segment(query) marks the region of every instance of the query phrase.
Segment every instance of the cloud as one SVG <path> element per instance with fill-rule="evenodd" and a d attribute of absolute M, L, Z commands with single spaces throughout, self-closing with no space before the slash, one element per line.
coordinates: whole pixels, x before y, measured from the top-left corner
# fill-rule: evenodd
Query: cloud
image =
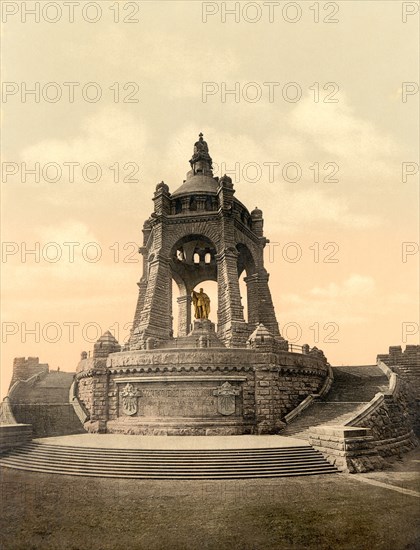
<path fill-rule="evenodd" d="M 382 133 L 370 122 L 357 116 L 353 108 L 344 94 L 340 92 L 339 102 L 335 103 L 314 102 L 313 96 L 308 95 L 302 99 L 288 117 L 288 121 L 291 128 L 316 140 L 319 147 L 328 153 L 347 158 L 359 156 L 365 159 L 379 159 L 383 160 L 394 154 L 397 144 L 391 137 Z"/>
<path fill-rule="evenodd" d="M 366 322 L 368 318 L 366 307 L 367 300 L 375 298 L 376 283 L 373 277 L 359 274 L 352 274 L 339 283 L 332 282 L 324 287 L 314 287 L 299 295 L 292 293 L 282 295 L 280 300 L 281 304 L 280 309 L 283 313 L 283 318 L 313 322 L 322 320 L 341 324 L 354 324 Z"/>
<path fill-rule="evenodd" d="M 288 192 L 282 186 L 278 193 L 282 200 L 279 204 L 267 202 L 266 214 L 271 217 L 276 215 L 275 210 L 282 223 L 281 232 L 289 231 L 304 226 L 325 225 L 331 230 L 331 227 L 342 227 L 363 229 L 377 226 L 381 223 L 380 218 L 375 214 L 360 213 L 356 207 L 352 207 L 347 199 L 343 197 L 332 196 L 328 191 L 322 190 L 306 189 Z"/>
<path fill-rule="evenodd" d="M 344 281 L 340 284 L 335 283 L 331 283 L 326 287 L 315 287 L 310 290 L 309 294 L 317 298 L 324 299 L 334 299 L 358 297 L 370 295 L 375 290 L 375 282 L 373 277 L 356 274 L 352 274 Z"/>
<path fill-rule="evenodd" d="M 81 120 L 78 136 L 66 139 L 44 139 L 24 149 L 20 155 L 22 161 L 43 163 L 52 162 L 60 163 L 67 162 L 78 162 L 82 164 L 93 162 L 108 166 L 117 161 L 133 161 L 146 154 L 147 133 L 145 127 L 139 123 L 138 119 L 128 114 L 115 106 L 111 106 Z"/>

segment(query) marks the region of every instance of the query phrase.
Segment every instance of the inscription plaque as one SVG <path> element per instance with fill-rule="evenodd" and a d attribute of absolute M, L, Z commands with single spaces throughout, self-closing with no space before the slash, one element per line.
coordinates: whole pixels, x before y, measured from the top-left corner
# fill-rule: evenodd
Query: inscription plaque
<path fill-rule="evenodd" d="M 235 396 L 240 394 L 240 387 L 229 385 L 230 389 L 223 385 L 215 389 L 215 381 L 192 382 L 168 382 L 161 384 L 148 382 L 127 384 L 120 394 L 127 393 L 120 403 L 120 414 L 150 418 L 166 418 L 170 417 L 187 418 L 213 418 L 222 416 L 242 414 L 242 400 L 238 399 L 238 406 L 235 406 Z M 229 395 L 219 395 L 220 390 Z M 127 386 L 132 386 L 128 390 Z"/>

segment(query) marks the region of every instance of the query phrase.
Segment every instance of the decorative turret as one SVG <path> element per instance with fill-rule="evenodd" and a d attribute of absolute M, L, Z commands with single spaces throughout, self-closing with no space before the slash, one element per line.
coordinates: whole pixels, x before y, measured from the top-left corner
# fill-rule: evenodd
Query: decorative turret
<path fill-rule="evenodd" d="M 106 331 L 97 341 L 94 345 L 93 358 L 106 358 L 109 354 L 121 351 L 121 347 L 115 337 L 111 333 L 110 331 Z"/>
<path fill-rule="evenodd" d="M 269 331 L 263 323 L 259 323 L 247 341 L 247 347 L 253 349 L 259 349 L 267 351 L 288 351 L 288 342 L 280 336 L 274 338 L 273 334 Z"/>
<path fill-rule="evenodd" d="M 170 214 L 171 207 L 171 203 L 169 189 L 168 185 L 163 182 L 157 183 L 156 189 L 153 200 L 154 200 L 154 209 L 156 215 L 165 215 Z"/>
<path fill-rule="evenodd" d="M 233 197 L 235 192 L 231 178 L 225 174 L 219 181 L 218 193 L 219 199 L 219 203 L 222 208 L 227 211 L 231 211 L 232 207 Z"/>
<path fill-rule="evenodd" d="M 253 231 L 260 237 L 264 236 L 263 235 L 263 212 L 258 207 L 254 207 L 256 208 L 251 212 L 252 226 Z"/>
<path fill-rule="evenodd" d="M 265 347 L 271 344 L 273 340 L 273 336 L 265 326 L 260 322 L 257 327 L 251 335 L 247 341 L 247 345 L 255 349 L 261 347 Z"/>

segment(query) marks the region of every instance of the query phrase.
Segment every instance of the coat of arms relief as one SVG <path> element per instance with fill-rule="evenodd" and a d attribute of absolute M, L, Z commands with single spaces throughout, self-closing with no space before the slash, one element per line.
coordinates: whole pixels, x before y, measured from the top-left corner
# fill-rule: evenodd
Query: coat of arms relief
<path fill-rule="evenodd" d="M 213 395 L 217 396 L 218 400 L 218 412 L 225 416 L 229 416 L 234 414 L 236 410 L 236 398 L 240 393 L 240 389 L 235 387 L 226 380 L 220 387 L 213 391 Z"/>

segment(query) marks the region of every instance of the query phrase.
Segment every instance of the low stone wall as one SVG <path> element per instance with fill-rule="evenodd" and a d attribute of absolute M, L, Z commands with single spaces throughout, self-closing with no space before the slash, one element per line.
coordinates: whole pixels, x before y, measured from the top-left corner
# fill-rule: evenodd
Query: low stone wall
<path fill-rule="evenodd" d="M 32 427 L 27 424 L 20 424 L 16 423 L 14 424 L 0 424 L 0 454 L 5 452 L 15 447 L 21 446 L 29 442 L 32 438 Z"/>
<path fill-rule="evenodd" d="M 370 403 L 354 417 L 346 423 L 346 426 L 355 426 L 368 428 L 372 436 L 379 454 L 384 457 L 395 455 L 399 456 L 403 453 L 414 448 L 417 444 L 417 440 L 414 434 L 410 411 L 410 393 L 407 384 L 400 376 L 393 372 L 382 362 L 378 360 L 378 365 L 389 378 L 389 390 L 385 393 L 378 393 Z"/>
<path fill-rule="evenodd" d="M 74 411 L 82 424 L 89 420 L 89 414 L 83 403 L 80 400 L 77 394 L 77 390 L 78 384 L 74 380 L 69 391 L 69 401 L 73 407 Z"/>
<path fill-rule="evenodd" d="M 298 416 L 312 404 L 315 399 L 319 399 L 327 395 L 331 388 L 334 378 L 332 369 L 330 365 L 328 365 L 328 374 L 321 389 L 320 389 L 318 393 L 315 393 L 308 396 L 296 407 L 284 417 L 285 422 L 288 424 L 295 418 Z"/>
<path fill-rule="evenodd" d="M 22 424 L 17 422 L 13 413 L 11 403 L 9 397 L 7 396 L 0 405 L 0 454 L 9 450 L 15 447 L 23 445 L 32 439 L 32 426 L 28 424 Z"/>
<path fill-rule="evenodd" d="M 391 370 L 399 375 L 407 384 L 407 388 L 409 393 L 410 405 L 410 409 L 414 430 L 420 436 L 420 345 L 407 345 L 404 352 L 401 346 L 389 346 L 389 354 L 382 354 L 378 355 L 377 359 L 388 366 Z"/>
<path fill-rule="evenodd" d="M 351 473 L 367 471 L 382 468 L 386 464 L 385 459 L 392 456 L 399 456 L 403 453 L 413 449 L 418 443 L 417 439 L 413 431 L 410 415 L 410 401 L 409 392 L 406 384 L 397 374 L 392 372 L 384 363 L 378 360 L 378 365 L 389 378 L 389 391 L 384 393 L 380 392 L 364 407 L 342 426 L 322 426 L 312 429 L 309 438 L 309 442 L 324 454 L 329 461 L 343 470 Z"/>
<path fill-rule="evenodd" d="M 3 401 L 0 405 L 0 425 L 3 424 L 15 424 L 17 423 L 13 413 L 9 396 L 6 396 Z"/>
<path fill-rule="evenodd" d="M 322 453 L 329 462 L 334 465 L 340 470 L 349 473 L 359 473 L 374 470 L 382 469 L 385 465 L 384 459 L 379 454 L 375 445 L 374 439 L 370 434 L 370 430 L 363 428 L 340 426 L 319 426 L 312 429 L 309 440 L 311 445 Z"/>

